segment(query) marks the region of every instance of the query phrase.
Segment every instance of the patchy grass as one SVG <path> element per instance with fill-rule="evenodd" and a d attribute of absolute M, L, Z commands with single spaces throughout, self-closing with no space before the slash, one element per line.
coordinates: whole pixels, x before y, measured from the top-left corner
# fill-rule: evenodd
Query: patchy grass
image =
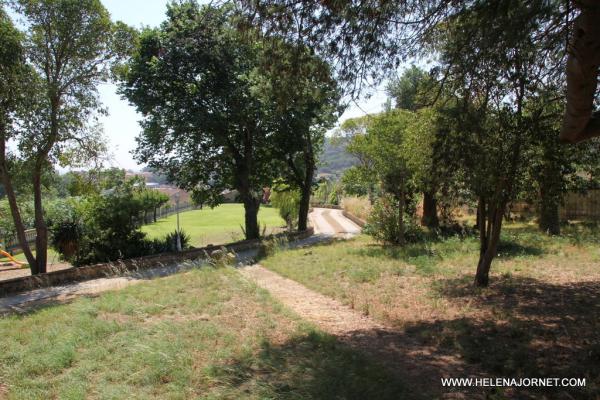
<path fill-rule="evenodd" d="M 207 208 L 180 213 L 180 226 L 191 238 L 191 245 L 201 247 L 211 244 L 222 244 L 243 239 L 244 209 L 242 204 L 223 204 L 213 209 Z M 277 231 L 286 224 L 280 217 L 276 208 L 261 206 L 259 213 L 259 223 L 266 228 L 267 234 Z M 155 223 L 144 226 L 141 230 L 147 233 L 150 238 L 162 238 L 176 229 L 176 214 Z"/>
<path fill-rule="evenodd" d="M 550 237 L 539 233 L 532 224 L 517 223 L 506 225 L 497 259 L 493 262 L 490 288 L 476 289 L 472 284 L 478 256 L 478 243 L 475 237 L 449 239 L 409 245 L 403 248 L 381 246 L 365 236 L 328 246 L 277 252 L 263 261 L 263 265 L 322 293 L 336 298 L 354 308 L 391 326 L 409 338 L 407 352 L 427 350 L 465 367 L 465 372 L 492 376 L 525 377 L 585 377 L 588 385 L 584 391 L 569 389 L 546 389 L 551 398 L 562 392 L 578 398 L 599 398 L 600 393 L 600 231 L 597 227 L 578 224 L 565 227 L 563 237 Z M 534 398 L 540 393 L 533 389 Z"/>
<path fill-rule="evenodd" d="M 209 267 L 129 287 L 119 292 L 109 292 L 95 298 L 83 298 L 66 305 L 48 306 L 25 315 L 0 318 L 0 397 L 11 399 L 70 399 L 93 398 L 185 399 L 192 398 L 215 399 L 287 399 L 320 398 L 361 399 L 365 398 L 396 399 L 401 391 L 400 384 L 378 366 L 303 322 L 272 300 L 268 294 L 246 281 L 232 269 Z"/>

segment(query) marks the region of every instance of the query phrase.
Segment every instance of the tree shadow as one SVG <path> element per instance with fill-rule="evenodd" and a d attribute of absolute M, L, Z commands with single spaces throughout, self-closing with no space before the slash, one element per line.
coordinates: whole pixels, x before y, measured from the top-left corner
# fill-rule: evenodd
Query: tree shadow
<path fill-rule="evenodd" d="M 299 335 L 279 344 L 264 341 L 257 355 L 242 356 L 224 365 L 213 367 L 212 374 L 217 380 L 244 392 L 253 393 L 262 398 L 291 399 L 391 399 L 404 398 L 405 389 L 399 379 L 364 355 L 348 346 L 334 337 L 326 334 L 312 331 Z"/>
<path fill-rule="evenodd" d="M 445 321 L 417 322 L 406 327 L 405 334 L 417 339 L 421 345 L 434 347 L 438 353 L 458 357 L 476 371 L 492 377 L 565 377 L 586 378 L 586 388 L 535 388 L 510 390 L 516 398 L 529 397 L 597 399 L 600 394 L 600 282 L 587 282 L 563 284 L 552 284 L 528 278 L 503 277 L 497 280 L 488 288 L 482 290 L 472 286 L 471 282 L 461 278 L 441 281 L 434 287 L 440 296 L 455 302 L 467 303 L 478 311 L 471 317 Z"/>
<path fill-rule="evenodd" d="M 335 338 L 314 333 L 298 337 L 281 344 L 265 343 L 257 356 L 236 361 L 222 370 L 223 376 L 240 386 L 253 384 L 266 388 L 265 396 L 274 398 L 409 399 L 453 398 L 480 399 L 599 399 L 600 392 L 600 282 L 588 282 L 573 284 L 552 284 L 531 279 L 502 278 L 486 289 L 476 289 L 466 279 L 450 279 L 438 284 L 435 290 L 442 297 L 450 301 L 469 303 L 474 312 L 466 313 L 464 317 L 445 320 L 423 320 L 405 324 L 402 329 L 373 329 L 348 332 Z M 468 377 L 491 378 L 586 378 L 585 388 L 568 387 L 456 388 L 442 387 L 441 377 L 464 378 Z"/>
<path fill-rule="evenodd" d="M 498 257 L 503 258 L 511 258 L 527 256 L 540 256 L 544 254 L 544 250 L 538 246 L 534 246 L 527 244 L 522 244 L 514 240 L 510 239 L 503 238 L 499 243 L 497 251 Z"/>

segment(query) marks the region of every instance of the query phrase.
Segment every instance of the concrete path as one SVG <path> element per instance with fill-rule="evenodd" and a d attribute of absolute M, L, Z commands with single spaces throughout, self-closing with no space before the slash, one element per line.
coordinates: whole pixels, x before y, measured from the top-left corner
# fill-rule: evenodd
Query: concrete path
<path fill-rule="evenodd" d="M 321 234 L 332 235 L 341 234 L 354 235 L 360 233 L 361 228 L 353 222 L 344 216 L 342 210 L 322 208 L 314 208 L 312 213 L 309 216 L 311 223 L 315 230 L 315 234 Z"/>

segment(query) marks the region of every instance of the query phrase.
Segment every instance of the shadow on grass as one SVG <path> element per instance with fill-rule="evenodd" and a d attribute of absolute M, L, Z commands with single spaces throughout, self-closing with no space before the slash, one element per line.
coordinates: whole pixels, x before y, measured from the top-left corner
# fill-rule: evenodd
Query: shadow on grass
<path fill-rule="evenodd" d="M 505 277 L 497 280 L 487 289 L 473 288 L 470 279 L 439 280 L 435 290 L 439 296 L 451 302 L 466 303 L 475 310 L 466 317 L 444 320 L 423 320 L 406 324 L 402 330 L 359 330 L 338 336 L 334 341 L 330 336 L 311 333 L 280 344 L 265 343 L 259 355 L 236 361 L 220 372 L 220 377 L 239 386 L 258 385 L 263 388 L 265 397 L 288 399 L 305 398 L 375 399 L 402 398 L 408 399 L 439 398 L 450 393 L 448 398 L 503 399 L 599 399 L 600 392 L 600 282 L 569 284 L 551 284 L 531 279 Z M 586 378 L 586 388 L 563 387 L 529 388 L 443 388 L 440 377 L 573 378 Z M 373 360 L 385 369 L 380 369 L 368 360 Z"/>
<path fill-rule="evenodd" d="M 445 259 L 463 257 L 465 253 L 477 254 L 478 250 L 477 237 L 460 238 L 454 237 L 443 239 L 426 241 L 399 246 L 372 244 L 359 249 L 353 250 L 354 254 L 367 257 L 400 260 L 416 266 L 419 272 L 428 273 L 435 272 L 438 263 Z M 505 236 L 498 246 L 498 256 L 504 259 L 527 256 L 536 257 L 546 253 L 542 243 L 525 244 L 520 240 Z"/>
<path fill-rule="evenodd" d="M 211 374 L 219 381 L 247 392 L 255 393 L 261 398 L 294 399 L 403 399 L 404 387 L 397 378 L 356 351 L 348 347 L 331 336 L 313 331 L 293 338 L 282 344 L 264 342 L 257 356 L 248 355 L 222 366 L 213 367 Z"/>
<path fill-rule="evenodd" d="M 433 273 L 437 270 L 436 265 L 442 260 L 444 256 L 428 243 L 417 243 L 399 247 L 401 246 L 371 245 L 351 251 L 358 256 L 382 259 L 390 259 L 403 261 L 416 267 L 416 272 L 423 274 L 429 274 Z"/>
<path fill-rule="evenodd" d="M 540 246 L 534 246 L 520 243 L 512 239 L 508 239 L 504 238 L 504 239 L 500 241 L 497 252 L 499 257 L 504 258 L 510 258 L 526 256 L 539 256 L 544 254 L 544 249 Z"/>
<path fill-rule="evenodd" d="M 441 297 L 457 302 L 470 302 L 470 306 L 476 308 L 480 316 L 445 321 L 420 322 L 408 325 L 405 331 L 407 335 L 416 339 L 421 346 L 435 348 L 437 353 L 457 357 L 477 373 L 494 377 L 567 377 L 586 378 L 586 389 L 567 388 L 525 389 L 513 392 L 514 398 L 538 398 L 541 394 L 549 398 L 568 398 L 597 399 L 600 394 L 600 282 L 587 282 L 561 285 L 542 282 L 533 279 L 505 277 L 494 282 L 488 289 L 475 289 L 469 280 L 461 279 L 439 281 L 435 289 Z"/>

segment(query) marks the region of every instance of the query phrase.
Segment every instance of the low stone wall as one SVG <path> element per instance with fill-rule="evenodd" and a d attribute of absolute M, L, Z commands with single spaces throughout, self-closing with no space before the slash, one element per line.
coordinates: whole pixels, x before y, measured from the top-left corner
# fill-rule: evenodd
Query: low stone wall
<path fill-rule="evenodd" d="M 338 205 L 326 204 L 322 204 L 312 203 L 311 206 L 311 208 L 323 208 L 341 210 L 342 208 L 342 207 Z"/>
<path fill-rule="evenodd" d="M 344 210 L 342 211 L 343 215 L 362 228 L 366 225 L 366 221 L 365 221 L 350 213 Z"/>
<path fill-rule="evenodd" d="M 177 253 L 166 253 L 132 259 L 116 261 L 116 262 L 67 269 L 34 276 L 29 276 L 0 281 L 0 298 L 10 295 L 46 287 L 49 287 L 118 275 L 140 270 L 149 269 L 163 265 L 191 260 L 204 259 L 208 257 L 214 252 L 223 248 L 236 253 L 246 250 L 261 248 L 265 241 L 277 238 L 286 238 L 291 241 L 301 240 L 314 234 L 314 230 L 311 228 L 302 232 L 283 233 L 268 237 L 263 240 L 248 240 L 217 246 L 210 246 L 202 248 L 196 248 Z"/>

